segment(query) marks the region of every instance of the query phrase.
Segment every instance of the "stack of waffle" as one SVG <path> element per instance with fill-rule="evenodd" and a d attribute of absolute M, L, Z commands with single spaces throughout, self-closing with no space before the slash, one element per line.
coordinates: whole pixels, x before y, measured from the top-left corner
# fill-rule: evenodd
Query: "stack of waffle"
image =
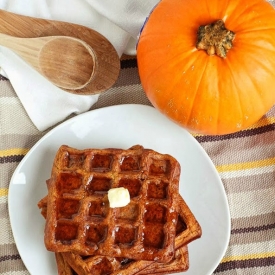
<path fill-rule="evenodd" d="M 68 275 L 85 275 L 89 274 L 100 275 L 167 274 L 186 271 L 189 265 L 187 244 L 201 236 L 201 227 L 179 193 L 180 166 L 176 159 L 166 154 L 162 154 L 138 145 L 127 150 L 119 149 L 92 149 L 78 150 L 64 145 L 59 148 L 54 161 L 51 177 L 47 182 L 48 194 L 38 204 L 42 214 L 46 218 L 45 233 L 45 245 L 48 250 L 55 252 L 56 260 L 59 274 Z M 111 208 L 109 203 L 107 194 L 109 189 L 123 187 L 129 190 L 130 198 L 130 203 L 122 207 Z"/>

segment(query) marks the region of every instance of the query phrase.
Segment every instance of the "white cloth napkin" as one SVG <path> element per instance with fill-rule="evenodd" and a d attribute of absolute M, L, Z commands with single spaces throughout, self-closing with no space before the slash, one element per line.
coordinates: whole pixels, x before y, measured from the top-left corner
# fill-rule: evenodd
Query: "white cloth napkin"
<path fill-rule="evenodd" d="M 32 0 L 25 1 L 19 0 L 0 0 L 0 9 L 20 14 L 41 18 L 57 20 L 80 24 L 96 30 L 106 37 L 114 46 L 120 56 L 124 53 L 131 54 L 135 54 L 135 44 L 140 30 L 150 12 L 160 0 L 118 0 L 120 1 L 108 0 Z M 68 93 L 58 88 L 45 79 L 23 61 L 15 54 L 7 48 L 0 46 L 0 61 L 1 73 L 8 77 L 17 94 L 30 118 L 39 131 L 43 131 L 63 120 L 71 114 L 77 114 L 82 113 L 90 109 L 93 104 L 98 100 L 98 95 L 88 96 L 81 96 Z"/>

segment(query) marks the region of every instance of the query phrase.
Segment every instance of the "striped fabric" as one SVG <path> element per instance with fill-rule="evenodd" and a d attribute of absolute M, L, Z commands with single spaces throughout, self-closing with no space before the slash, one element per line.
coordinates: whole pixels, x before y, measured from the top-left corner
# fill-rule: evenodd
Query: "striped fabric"
<path fill-rule="evenodd" d="M 213 274 L 226 275 L 268 275 L 275 274 L 275 145 L 275 107 L 252 128 L 234 134 L 222 136 L 211 136 L 193 135 L 206 151 L 215 165 L 224 185 L 228 198 L 232 220 L 232 227 L 230 243 L 225 256 Z M 7 79 L 1 76 L 0 81 L 0 275 L 25 275 L 29 274 L 23 264 L 16 248 L 11 230 L 8 213 L 7 200 L 9 182 L 13 172 L 20 161 L 28 151 L 46 132 L 41 133 L 33 126 L 10 84 Z M 116 85 L 103 95 L 92 109 L 113 105 L 129 103 L 150 104 L 142 90 L 137 72 L 136 59 L 124 57 L 121 62 L 121 73 Z"/>

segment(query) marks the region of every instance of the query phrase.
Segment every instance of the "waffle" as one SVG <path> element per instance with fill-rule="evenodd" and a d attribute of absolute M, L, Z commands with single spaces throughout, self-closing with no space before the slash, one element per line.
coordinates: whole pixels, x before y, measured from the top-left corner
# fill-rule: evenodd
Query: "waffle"
<path fill-rule="evenodd" d="M 187 271 L 189 267 L 188 247 L 187 246 L 183 246 L 183 247 L 178 248 L 175 253 L 175 258 L 169 263 L 160 263 L 154 262 L 146 267 L 146 268 L 135 274 L 139 275 L 147 275 L 151 274 L 158 275 L 170 274 L 175 273 Z"/>
<path fill-rule="evenodd" d="M 48 250 L 55 252 L 72 252 L 82 255 L 96 255 L 114 258 L 130 258 L 136 260 L 168 262 L 174 259 L 176 227 L 178 214 L 176 210 L 178 193 L 178 186 L 180 174 L 180 165 L 171 155 L 161 154 L 149 149 L 145 149 L 141 146 L 135 146 L 127 150 L 119 149 L 92 149 L 78 150 L 64 145 L 59 148 L 54 161 L 51 177 L 47 182 L 48 192 L 47 216 L 45 230 L 45 245 Z M 117 187 L 124 187 L 129 190 L 131 201 L 127 206 L 119 208 L 110 208 L 107 196 L 107 190 Z"/>
<path fill-rule="evenodd" d="M 71 267 L 68 263 L 64 258 L 62 254 L 63 253 L 55 253 L 55 257 L 57 265 L 58 275 L 78 275 Z"/>
<path fill-rule="evenodd" d="M 144 261 L 138 261 L 120 258 L 113 258 L 102 256 L 92 256 L 84 257 L 71 252 L 61 253 L 56 253 L 56 259 L 59 275 L 70 275 L 74 272 L 79 275 L 127 275 L 139 274 L 137 275 L 155 274 L 159 275 L 185 271 L 187 270 L 189 266 L 187 244 L 201 236 L 201 228 L 199 224 L 181 196 L 178 194 L 177 202 L 178 222 L 177 220 L 175 246 L 176 250 L 174 259 L 167 263 L 163 263 Z M 46 217 L 47 209 L 47 196 L 38 203 L 39 207 L 43 216 Z"/>
<path fill-rule="evenodd" d="M 69 275 L 73 274 L 82 275 L 131 275 L 164 274 L 180 272 L 186 271 L 189 268 L 188 251 L 187 245 L 176 250 L 175 257 L 173 260 L 168 263 L 163 263 L 144 261 L 136 261 L 128 259 L 122 258 L 111 258 L 104 256 L 90 256 L 86 258 L 74 253 L 70 252 L 60 253 L 56 253 L 57 257 L 61 259 L 57 259 L 57 263 L 59 275 Z"/>

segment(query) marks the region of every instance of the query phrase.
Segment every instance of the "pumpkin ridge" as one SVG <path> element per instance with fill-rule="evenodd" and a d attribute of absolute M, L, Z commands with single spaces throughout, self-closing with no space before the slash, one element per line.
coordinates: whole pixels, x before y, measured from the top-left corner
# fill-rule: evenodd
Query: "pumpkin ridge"
<path fill-rule="evenodd" d="M 172 91 L 176 89 L 176 88 L 180 83 L 181 76 L 179 74 L 178 80 L 173 82 L 174 83 L 173 87 L 172 85 L 169 85 L 169 89 L 166 90 L 166 94 L 169 94 L 171 90 Z M 177 66 L 177 64 L 183 62 L 183 60 L 176 59 L 177 62 L 172 64 L 174 65 L 172 66 Z M 166 113 L 171 107 L 171 105 L 167 104 L 167 108 Z M 192 65 L 186 65 L 188 70 L 191 66 Z M 177 56 L 174 58 L 169 60 L 172 61 L 170 60 L 175 60 L 176 57 L 177 58 L 179 57 Z M 151 75 L 155 74 L 153 73 L 156 72 L 157 74 L 157 70 L 155 70 Z M 170 101 L 172 102 L 171 99 Z M 166 61 L 165 63 L 167 63 Z M 192 63 L 194 63 L 193 61 Z M 169 114 L 169 111 L 168 112 Z"/>
<path fill-rule="evenodd" d="M 234 75 L 235 77 L 234 71 L 236 71 L 232 68 L 231 67 L 231 62 L 227 61 L 229 60 L 227 59 L 226 58 L 225 63 L 227 66 L 229 73 L 230 71 L 231 79 L 231 85 L 234 85 L 235 89 L 230 89 L 233 90 L 234 90 L 235 94 L 238 99 L 239 107 L 238 109 L 240 110 L 240 114 L 242 118 L 242 126 L 244 122 L 244 114 L 242 110 L 242 102 L 240 97 L 240 93 L 239 95 L 238 90 L 240 90 L 240 89 L 237 84 Z M 220 103 L 221 105 L 221 100 Z"/>
<path fill-rule="evenodd" d="M 159 66 L 154 68 L 154 69 L 150 74 L 146 74 L 146 78 L 144 78 L 144 80 L 149 79 L 156 73 L 161 69 L 168 63 L 166 62 L 171 62 L 175 60 L 178 62 L 173 62 L 173 66 L 175 66 L 183 62 L 185 58 L 190 59 L 191 62 L 193 60 L 190 57 L 191 54 L 192 56 L 193 50 L 189 50 L 189 52 L 186 51 L 186 54 L 187 56 L 182 57 L 182 53 L 175 55 L 169 59 L 167 59 L 163 60 L 163 63 L 159 64 Z"/>
<path fill-rule="evenodd" d="M 195 63 L 197 61 L 192 60 L 191 55 L 196 51 L 192 50 L 190 50 L 185 52 L 187 54 L 183 56 L 183 53 L 182 52 L 176 55 L 175 55 L 169 59 L 166 59 L 165 63 L 174 61 L 174 60 L 178 61 L 173 63 L 173 66 L 181 64 L 183 61 L 185 65 L 186 64 L 187 64 L 186 60 L 185 60 L 187 57 L 187 61 L 189 57 L 190 61 L 190 62 Z M 188 68 L 190 67 L 189 65 Z"/>
<path fill-rule="evenodd" d="M 144 81 L 143 81 L 144 83 L 149 79 L 157 72 L 159 72 L 157 71 L 163 67 L 166 62 L 165 61 L 156 68 L 149 73 L 147 73 L 147 74 L 143 76 Z M 141 62 L 139 58 L 137 61 L 138 61 L 138 66 L 139 68 L 139 63 Z M 142 76 L 142 73 L 139 74 Z"/>
<path fill-rule="evenodd" d="M 166 94 L 168 99 L 169 99 L 169 96 L 167 96 L 173 92 L 173 90 L 177 90 L 176 88 L 179 84 L 180 86 L 180 81 L 179 81 L 181 78 L 180 75 L 177 81 L 173 81 L 174 85 L 169 85 L 169 88 L 166 89 L 165 94 Z M 203 57 L 196 55 L 195 52 L 196 51 L 190 51 L 190 54 L 194 54 L 195 58 L 196 57 L 195 61 L 193 58 L 190 58 L 190 61 L 187 66 L 186 70 L 190 69 L 193 65 L 197 63 L 197 60 L 199 60 Z M 169 114 L 171 109 L 172 109 L 173 105 L 172 103 L 174 99 L 173 98 L 171 99 L 166 101 L 168 102 L 169 100 L 169 104 L 167 103 L 166 108 L 165 108 L 161 111 L 165 114 Z M 177 66 L 177 64 L 182 62 L 185 60 L 182 60 L 176 59 L 177 63 L 174 63 L 173 66 Z M 207 64 L 204 62 L 205 66 L 204 69 L 201 69 L 201 77 L 199 78 L 202 78 L 202 76 L 206 67 Z M 157 104 L 154 106 L 160 108 L 159 103 L 160 102 L 155 101 L 153 101 Z M 181 121 L 181 118 L 176 118 L 175 115 L 173 119 L 176 121 L 179 120 Z M 188 115 L 187 119 L 184 120 L 188 121 L 190 114 L 193 111 L 191 110 Z M 198 84 L 193 90 L 197 92 L 197 87 L 200 85 Z M 155 74 L 153 73 L 157 73 L 157 70 L 153 71 L 155 72 L 152 72 L 151 76 Z M 172 59 L 175 60 L 176 56 Z M 207 60 L 207 58 L 204 59 Z"/>
<path fill-rule="evenodd" d="M 236 27 L 238 30 L 238 27 L 244 25 L 247 21 L 250 22 L 254 22 L 258 21 L 267 16 L 274 16 L 274 12 L 273 10 L 271 14 L 270 11 L 269 13 L 270 7 L 265 7 L 272 5 L 265 0 L 264 0 L 265 4 L 267 4 L 264 8 L 262 2 L 259 6 L 259 1 L 254 1 L 254 2 L 250 0 L 249 7 L 247 7 L 239 1 L 235 1 L 235 3 L 231 2 L 226 10 L 225 15 L 229 25 L 233 25 L 232 31 L 237 32 Z M 249 13 L 250 17 L 248 19 L 248 15 Z M 261 12 L 259 12 L 264 10 L 261 15 Z M 234 4 L 236 6 L 230 6 Z M 252 18 L 251 13 L 254 17 Z M 259 27 L 261 27 L 260 24 Z M 259 14 L 254 14 L 257 13 Z"/>
<path fill-rule="evenodd" d="M 198 84 L 195 90 L 196 92 L 196 93 L 192 102 L 192 109 L 190 111 L 186 121 L 187 121 L 187 125 L 191 125 L 191 115 L 195 106 L 194 103 L 196 99 L 198 92 L 198 88 L 200 87 L 203 76 L 205 72 L 207 66 L 209 62 L 209 58 L 204 59 L 206 60 L 205 65 L 203 69 L 201 69 L 201 76 L 199 80 L 198 81 L 197 80 Z M 197 60 L 200 58 L 198 55 Z"/>
<path fill-rule="evenodd" d="M 258 28 L 248 29 L 240 30 L 236 32 L 238 36 L 244 34 L 249 34 L 251 33 L 252 35 L 256 35 L 257 33 L 262 34 L 262 32 L 267 32 L 274 31 L 275 33 L 275 24 L 274 27 L 270 27 L 262 28 L 259 26 Z"/>
<path fill-rule="evenodd" d="M 185 72 L 186 71 L 196 64 L 197 62 L 201 57 L 197 55 L 196 56 L 196 52 L 191 50 L 188 57 L 190 61 L 189 63 L 185 63 L 186 66 L 183 68 L 186 68 Z M 185 58 L 184 56 L 184 59 L 181 55 L 181 58 L 183 58 L 183 60 L 177 59 L 175 60 L 179 62 L 177 62 L 172 65 L 176 67 L 177 67 L 177 64 L 179 64 L 183 62 Z M 201 73 L 200 75 L 201 75 L 200 79 L 201 79 L 203 75 L 207 65 L 207 63 L 203 63 L 205 64 L 204 69 L 200 69 Z M 180 84 L 179 81 L 175 81 L 175 85 L 170 89 L 168 90 L 174 90 L 176 86 Z M 200 83 L 201 82 L 196 82 L 198 83 L 197 87 L 193 88 L 193 91 L 194 89 L 197 93 L 197 88 L 199 87 Z M 188 121 L 191 113 L 192 112 L 192 108 L 189 113 L 186 121 Z M 189 56 L 193 54 L 196 58 L 197 59 L 193 59 L 193 58 Z M 178 58 L 178 56 L 174 56 L 173 59 Z M 196 95 L 195 94 L 193 101 L 191 102 L 194 102 Z M 205 58 L 206 62 L 207 60 L 209 59 Z M 194 107 L 193 103 L 192 106 Z M 171 58 L 170 60 L 172 60 Z M 180 80 L 180 77 L 179 78 Z"/>
<path fill-rule="evenodd" d="M 176 58 L 177 58 L 183 54 L 181 53 L 178 54 L 173 56 L 168 60 L 169 59 L 165 59 L 161 60 L 164 61 L 157 66 L 159 67 L 154 67 L 154 71 L 151 72 L 151 74 L 147 74 L 145 79 L 149 79 L 154 72 L 160 69 L 164 66 L 165 66 L 166 63 L 171 61 Z M 158 49 L 154 44 L 154 49 L 149 49 L 149 51 L 148 52 L 153 50 L 155 53 Z M 161 53 L 163 49 L 163 45 L 160 45 L 159 48 L 161 51 L 160 51 Z M 141 60 L 139 57 L 137 60 L 138 63 L 141 62 L 143 63 L 145 61 L 141 61 Z M 138 47 L 140 46 L 138 44 L 137 46 L 137 51 L 139 51 Z M 147 39 L 148 37 L 148 33 L 145 38 Z M 166 36 L 168 37 L 172 36 L 170 35 L 170 34 Z M 189 50 L 189 55 L 192 51 Z M 185 52 L 188 53 L 187 49 Z M 189 58 L 189 57 L 190 56 L 186 57 Z M 163 54 L 162 52 L 161 54 Z"/>
<path fill-rule="evenodd" d="M 260 86 L 257 84 L 256 83 L 251 77 L 250 79 L 252 83 L 255 88 L 254 90 L 258 92 L 257 93 L 259 97 L 259 101 L 261 101 L 263 108 L 264 111 L 266 108 L 265 104 L 264 103 L 260 94 L 260 90 L 261 90 Z M 271 72 L 274 76 L 275 79 L 275 72 L 271 70 L 264 64 L 261 63 L 260 65 L 266 69 L 264 70 L 269 72 L 269 75 Z M 254 61 L 259 64 L 259 61 L 255 58 L 254 57 Z"/>
<path fill-rule="evenodd" d="M 243 83 L 237 80 L 237 82 L 235 78 L 236 73 L 233 72 L 236 71 L 229 66 L 230 62 L 227 62 L 228 67 L 232 76 L 232 78 L 231 78 L 234 83 L 235 87 L 236 87 L 236 93 L 239 99 L 241 116 L 242 118 L 242 124 L 241 128 L 244 128 L 244 125 L 247 125 L 247 121 L 245 119 L 245 115 L 243 111 L 244 108 L 242 106 L 242 101 L 240 98 L 240 93 L 237 92 L 238 90 L 242 90 L 243 88 L 238 85 L 238 83 L 242 84 Z M 253 81 L 252 80 L 250 77 L 246 79 L 249 80 L 251 84 L 254 88 L 253 91 L 256 92 L 258 105 L 261 104 L 261 109 L 264 110 L 265 110 L 265 106 L 262 99 L 261 98 L 258 85 Z M 247 67 L 242 63 L 242 66 L 245 71 L 247 71 Z M 235 62 L 237 62 L 236 59 Z M 245 75 L 247 75 L 246 73 Z"/>
<path fill-rule="evenodd" d="M 268 60 L 268 65 L 267 67 L 266 63 L 259 62 L 258 58 L 255 57 L 255 54 L 256 50 L 259 50 L 260 54 L 262 50 L 262 45 L 261 47 L 255 44 L 250 44 L 252 43 L 245 45 L 245 48 L 250 50 L 245 52 L 248 53 L 249 53 L 249 59 L 251 60 L 253 59 L 255 63 L 257 63 L 259 66 L 260 67 L 264 68 L 264 71 L 268 72 L 268 74 L 272 74 L 275 79 L 275 71 L 270 69 L 271 60 L 274 60 L 273 64 L 275 67 L 275 55 L 274 50 L 275 52 L 275 46 L 273 50 L 269 49 L 270 48 L 265 48 L 265 53 L 267 52 L 271 52 L 264 55 L 267 56 L 271 56 L 269 55 L 273 53 L 273 58 L 266 59 L 267 62 Z M 261 56 L 261 60 L 262 62 L 262 58 Z M 251 80 L 253 79 L 251 78 L 250 78 Z M 242 64 L 244 64 L 243 62 Z M 259 90 L 258 88 L 257 90 Z"/>
<path fill-rule="evenodd" d="M 254 57 L 254 56 L 261 55 L 263 50 L 265 51 L 265 56 L 270 56 L 272 55 L 275 61 L 275 45 L 274 46 L 271 42 L 267 43 L 263 38 L 263 43 L 259 44 L 259 40 L 258 40 L 255 42 L 254 40 L 253 43 L 246 42 L 245 39 L 241 38 L 242 39 L 239 38 L 238 42 L 236 42 L 234 49 L 236 51 L 235 56 L 238 52 L 239 54 L 240 49 L 245 48 L 246 50 L 246 57 L 248 52 L 250 55 Z M 264 65 L 267 70 L 267 66 L 264 64 L 262 64 L 263 67 Z M 269 70 L 269 72 L 273 72 L 273 70 Z M 275 44 L 275 39 L 274 40 L 274 44 Z"/>

